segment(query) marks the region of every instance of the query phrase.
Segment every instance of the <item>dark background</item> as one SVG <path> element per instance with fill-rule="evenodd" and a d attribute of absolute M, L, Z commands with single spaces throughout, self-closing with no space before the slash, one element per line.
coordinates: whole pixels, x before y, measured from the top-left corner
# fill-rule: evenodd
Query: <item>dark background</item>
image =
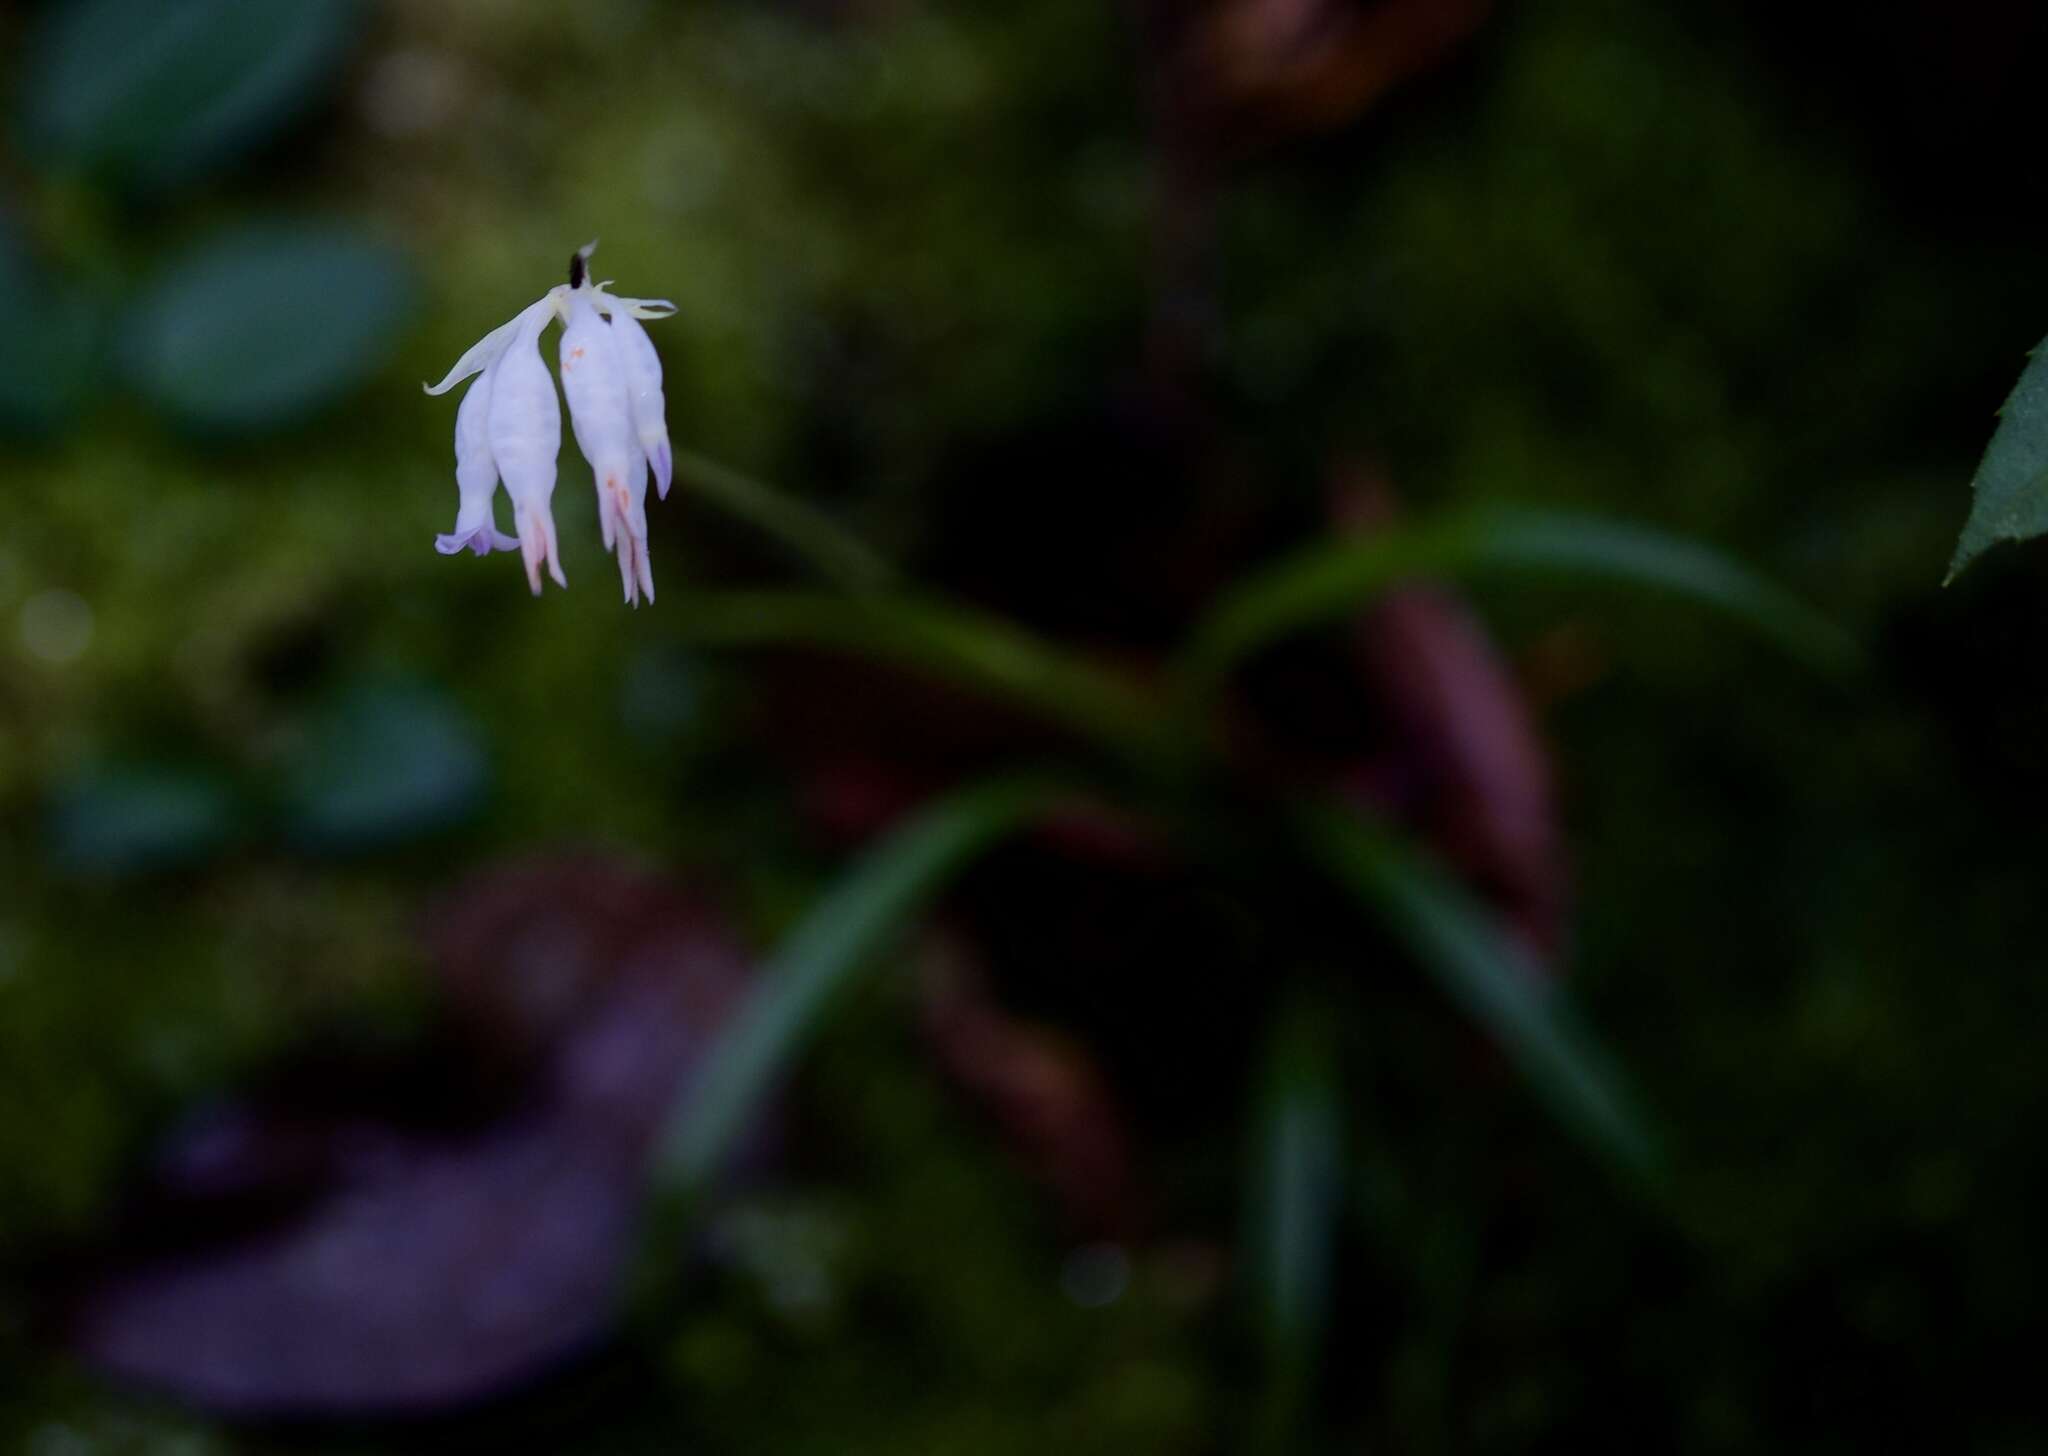
<path fill-rule="evenodd" d="M 2048 322 L 2038 98 L 2048 19 L 2021 3 L 1876 5 L 1850 23 L 1774 5 L 1316 0 L 1219 3 L 393 3 L 342 8 L 323 52 L 233 147 L 167 181 L 53 140 L 37 87 L 63 4 L 0 9 L 0 303 L 0 1360 L 0 1446 L 36 1453 L 327 1450 L 1212 1451 L 1253 1444 L 1271 1395 L 1237 1249 L 1259 1020 L 1297 964 L 1314 963 L 1341 1047 L 1347 1192 L 1300 1448 L 1439 1451 L 2047 1448 L 2028 1335 L 2040 1322 L 2048 687 L 2040 552 L 2009 547 L 1940 588 L 1993 412 Z M 520 1102 L 527 1035 L 493 1009 L 489 896 L 557 898 L 586 929 L 630 891 L 758 952 L 880 822 L 973 769 L 1062 750 L 977 701 L 834 659 L 709 651 L 688 630 L 690 593 L 799 578 L 786 551 L 681 489 L 651 512 L 659 605 L 629 613 L 613 598 L 573 448 L 556 501 L 572 591 L 530 601 L 513 559 L 444 559 L 454 405 L 413 388 L 542 291 L 593 233 L 599 277 L 678 305 L 657 338 L 676 444 L 781 484 L 942 589 L 1142 676 L 1230 579 L 1349 520 L 1495 501 L 1599 511 L 1713 543 L 1787 586 L 1858 637 L 1868 668 L 1828 679 L 1694 607 L 1609 586 L 1488 580 L 1435 626 L 1382 638 L 1374 669 L 1319 641 L 1266 663 L 1242 688 L 1274 771 L 1405 778 L 1398 686 L 1430 665 L 1517 691 L 1543 732 L 1556 817 L 1492 896 L 1531 927 L 1669 1138 L 1668 1179 L 1645 1191 L 1571 1142 L 1382 940 L 1268 887 L 1254 895 L 1116 845 L 1018 844 L 972 871 L 928 938 L 899 951 L 821 1031 L 759 1170 L 670 1289 L 509 1389 L 387 1426 L 376 1409 L 247 1422 L 169 1381 L 109 1380 L 70 1324 L 74 1302 L 138 1250 L 221 1244 L 347 1184 L 336 1121 L 473 1130 Z M 364 250 L 272 288 L 245 262 L 192 307 L 265 322 L 258 364 L 188 358 L 149 291 L 220 236 L 259 224 Z M 237 1165 L 254 1201 L 149 1190 L 174 1131 L 223 1101 L 297 1109 Z M 929 964 L 952 952 L 979 966 L 967 1049 Z M 1481 687 L 1422 735 L 1510 710 Z"/>

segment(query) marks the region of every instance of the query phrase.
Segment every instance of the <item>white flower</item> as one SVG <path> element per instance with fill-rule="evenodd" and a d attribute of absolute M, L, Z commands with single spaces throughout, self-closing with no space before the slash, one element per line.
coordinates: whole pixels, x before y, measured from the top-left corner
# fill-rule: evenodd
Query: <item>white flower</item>
<path fill-rule="evenodd" d="M 665 498 L 673 470 L 665 422 L 660 361 L 639 320 L 666 317 L 675 310 L 668 301 L 619 298 L 588 279 L 587 264 L 594 242 L 571 258 L 569 285 L 556 287 L 472 347 L 428 394 L 440 395 L 472 375 L 477 376 L 457 412 L 455 443 L 459 509 L 454 531 L 435 538 L 442 554 L 521 549 L 532 592 L 541 592 L 543 565 L 557 584 L 566 586 L 551 509 L 561 431 L 559 406 L 538 347 L 549 322 L 563 321 L 559 364 L 575 437 L 593 472 L 605 545 L 617 553 L 625 601 L 654 600 L 644 501 L 649 466 Z M 513 505 L 516 539 L 497 530 L 492 508 L 500 478 Z"/>

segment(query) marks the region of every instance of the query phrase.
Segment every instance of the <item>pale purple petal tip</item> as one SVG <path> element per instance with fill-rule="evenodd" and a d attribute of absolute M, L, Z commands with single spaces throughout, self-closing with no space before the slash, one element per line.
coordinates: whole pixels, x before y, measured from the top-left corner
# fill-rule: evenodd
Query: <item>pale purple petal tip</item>
<path fill-rule="evenodd" d="M 655 451 L 651 462 L 656 479 L 659 499 L 665 500 L 671 484 L 673 464 L 671 449 L 667 442 L 663 441 Z"/>
<path fill-rule="evenodd" d="M 436 550 L 445 555 L 455 555 L 467 548 L 480 558 L 494 551 L 516 550 L 519 545 L 516 537 L 509 536 L 490 526 L 482 526 L 469 533 L 438 534 L 435 540 Z"/>

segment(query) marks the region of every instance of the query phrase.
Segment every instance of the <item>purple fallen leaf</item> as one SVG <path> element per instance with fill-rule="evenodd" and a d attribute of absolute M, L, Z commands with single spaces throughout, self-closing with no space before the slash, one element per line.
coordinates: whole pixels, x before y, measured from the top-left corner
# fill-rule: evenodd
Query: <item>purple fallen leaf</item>
<path fill-rule="evenodd" d="M 496 874 L 460 895 L 443 922 L 463 932 L 442 946 L 458 976 L 604 949 L 578 962 L 580 1011 L 546 1049 L 521 1106 L 498 1121 L 466 1135 L 354 1123 L 332 1160 L 331 1183 L 288 1219 L 207 1247 L 107 1270 L 77 1297 L 69 1313 L 72 1345 L 102 1371 L 228 1414 L 269 1417 L 405 1415 L 474 1401 L 538 1376 L 600 1340 L 612 1321 L 643 1195 L 649 1150 L 665 1113 L 744 983 L 747 963 L 719 922 L 659 885 L 626 871 L 584 863 L 553 878 L 544 866 Z"/>

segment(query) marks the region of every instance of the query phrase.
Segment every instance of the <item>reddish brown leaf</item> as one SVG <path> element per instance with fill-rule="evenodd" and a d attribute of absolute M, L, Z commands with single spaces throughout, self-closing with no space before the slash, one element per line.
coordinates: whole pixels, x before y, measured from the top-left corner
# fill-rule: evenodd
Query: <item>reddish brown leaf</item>
<path fill-rule="evenodd" d="M 1394 733 L 1390 762 L 1399 767 L 1393 810 L 1413 823 L 1483 892 L 1499 905 L 1537 953 L 1547 959 L 1560 948 L 1567 902 L 1568 879 L 1549 754 L 1525 692 L 1472 612 L 1448 590 L 1419 585 L 1390 593 L 1358 618 L 1353 635 L 1368 682 Z M 1370 468 L 1355 465 L 1339 475 L 1332 511 L 1341 527 L 1367 533 L 1393 514 L 1391 487 Z M 1347 787 L 1386 810 L 1387 761 L 1348 774 Z"/>
<path fill-rule="evenodd" d="M 1127 1240 L 1146 1222 L 1123 1113 L 1087 1050 L 1054 1028 L 1010 1014 L 994 1001 L 963 943 L 936 934 L 929 938 L 924 959 L 923 1018 L 927 1041 L 944 1073 L 989 1117 L 1026 1169 L 1054 1193 L 1076 1237 Z"/>
<path fill-rule="evenodd" d="M 1491 10 L 1491 0 L 1221 0 L 1209 8 L 1191 38 L 1189 66 L 1205 79 L 1212 106 L 1236 119 L 1239 126 L 1272 136 L 1323 131 L 1349 124 L 1398 84 L 1439 64 L 1477 29 Z"/>

